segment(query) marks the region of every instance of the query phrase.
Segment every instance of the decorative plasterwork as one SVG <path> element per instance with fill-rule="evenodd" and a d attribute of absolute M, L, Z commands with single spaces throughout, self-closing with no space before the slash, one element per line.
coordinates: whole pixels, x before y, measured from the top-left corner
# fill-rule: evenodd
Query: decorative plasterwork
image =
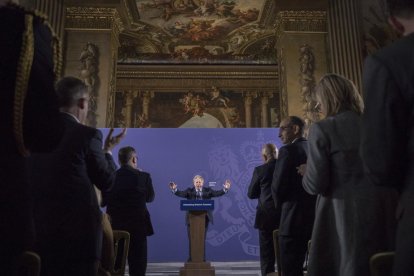
<path fill-rule="evenodd" d="M 253 79 L 278 79 L 278 73 L 274 71 L 272 72 L 253 72 L 255 71 L 247 72 L 199 72 L 189 72 L 167 71 L 135 71 L 117 71 L 117 78 L 152 78 L 156 79 L 175 78 L 200 78 L 204 77 L 213 78 L 218 78 L 222 79 L 232 77 L 230 78 Z"/>
<path fill-rule="evenodd" d="M 99 85 L 100 81 L 98 73 L 99 73 L 99 50 L 98 46 L 92 43 L 88 42 L 84 47 L 81 52 L 79 60 L 81 64 L 79 74 L 81 78 L 84 82 L 87 87 L 89 95 L 89 108 L 87 118 L 89 127 L 90 126 L 96 127 L 97 121 L 97 110 L 99 98 Z"/>
<path fill-rule="evenodd" d="M 283 54 L 283 48 L 280 48 L 279 53 L 278 61 L 279 67 L 279 71 L 280 79 L 279 77 L 280 97 L 280 112 L 281 118 L 288 116 L 288 98 L 287 87 L 286 70 L 286 66 Z"/>
<path fill-rule="evenodd" d="M 124 26 L 116 8 L 107 8 L 85 7 L 66 7 L 66 16 L 65 29 L 79 29 L 86 30 L 84 29 L 99 30 L 108 29 L 114 31 L 117 36 L 120 32 L 124 30 Z"/>
<path fill-rule="evenodd" d="M 326 11 L 282 11 L 278 13 L 276 21 L 275 30 L 278 37 L 282 32 L 327 32 L 327 15 Z"/>
<path fill-rule="evenodd" d="M 109 88 L 109 92 L 107 106 L 106 122 L 106 126 L 113 127 L 114 125 L 114 116 L 115 102 L 116 82 L 117 59 L 117 52 L 113 50 L 112 57 L 112 61 L 111 59 L 112 64 L 110 76 Z"/>
<path fill-rule="evenodd" d="M 299 51 L 300 57 L 299 56 L 300 69 L 299 78 L 301 99 L 303 104 L 302 108 L 303 112 L 303 117 L 307 126 L 308 126 L 319 119 L 318 113 L 315 109 L 316 103 L 313 97 L 314 92 L 316 83 L 314 74 L 315 68 L 315 58 L 313 53 L 313 49 L 309 45 L 305 44 L 299 47 Z"/>

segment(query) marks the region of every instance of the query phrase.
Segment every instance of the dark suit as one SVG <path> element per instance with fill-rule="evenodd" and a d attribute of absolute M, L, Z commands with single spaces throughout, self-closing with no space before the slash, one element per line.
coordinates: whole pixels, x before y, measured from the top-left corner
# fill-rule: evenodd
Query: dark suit
<path fill-rule="evenodd" d="M 255 225 L 253 226 L 259 230 L 260 260 L 262 276 L 264 276 L 271 272 L 275 272 L 275 257 L 273 243 L 273 231 L 278 228 L 280 219 L 280 211 L 275 208 L 274 202 L 271 191 L 271 187 L 276 161 L 275 159 L 271 159 L 266 163 L 255 168 L 248 191 L 248 197 L 251 199 L 258 199 L 258 204 L 256 210 Z"/>
<path fill-rule="evenodd" d="M 129 272 L 130 276 L 145 276 L 147 264 L 147 237 L 154 234 L 149 213 L 146 206 L 146 202 L 153 202 L 155 195 L 150 174 L 138 170 L 128 165 L 124 165 L 116 172 L 115 183 L 112 189 L 106 194 L 105 199 L 107 202 L 107 212 L 110 216 L 112 220 L 112 226 L 114 230 L 123 230 L 129 232 L 131 239 L 128 258 Z"/>
<path fill-rule="evenodd" d="M 200 199 L 210 199 L 214 197 L 218 197 L 223 195 L 226 193 L 224 189 L 220 190 L 214 190 L 208 187 L 203 187 L 202 189 L 202 193 L 201 198 L 198 198 L 195 187 L 191 187 L 183 191 L 177 190 L 173 193 L 177 196 L 191 200 Z M 208 211 L 207 213 L 205 230 L 207 231 L 208 225 L 210 220 L 213 224 L 213 217 L 211 211 Z M 192 239 L 190 239 L 189 222 L 189 215 L 187 211 L 186 218 L 186 222 L 189 241 Z M 204 242 L 205 240 L 206 234 L 205 236 L 204 234 Z M 190 247 L 191 249 L 191 245 L 189 245 Z M 204 251 L 204 255 L 205 257 L 205 253 Z"/>
<path fill-rule="evenodd" d="M 361 152 L 367 178 L 376 185 L 394 187 L 400 191 L 400 205 L 398 226 L 394 275 L 404 276 L 413 274 L 414 268 L 414 158 L 414 61 L 414 32 L 367 58 L 364 69 L 364 96 L 365 108 L 362 121 Z"/>
<path fill-rule="evenodd" d="M 32 212 L 32 199 L 29 189 L 28 168 L 28 160 L 18 150 L 18 143 L 14 131 L 16 127 L 22 125 L 23 129 L 22 140 L 29 152 L 48 152 L 57 146 L 63 132 L 59 126 L 57 100 L 53 86 L 55 78 L 51 31 L 43 22 L 41 18 L 16 6 L 11 6 L 0 7 L 0 147 L 1 156 L 0 163 L 0 270 L 3 275 L 12 275 L 11 269 L 22 252 L 32 248 L 34 241 L 34 232 Z M 16 91 L 16 79 L 21 51 L 26 54 L 29 47 L 33 52 L 33 58 L 24 58 L 25 62 L 32 61 L 31 71 L 22 74 L 23 78 L 18 79 L 21 85 L 25 78 L 28 82 L 26 96 L 23 100 L 24 109 L 18 111 L 14 110 Z M 22 40 L 24 31 L 29 29 L 33 27 L 33 32 L 28 32 L 28 36 L 33 38 L 33 45 L 22 49 Z M 31 16 L 33 20 L 32 24 L 25 25 L 25 16 Z M 22 124 L 14 122 L 16 115 L 23 115 Z"/>
<path fill-rule="evenodd" d="M 281 263 L 283 276 L 292 276 L 303 275 L 303 265 L 307 248 L 307 243 L 311 236 L 315 212 L 315 207 L 316 197 L 307 193 L 302 186 L 302 176 L 298 173 L 296 167 L 307 162 L 307 142 L 304 138 L 300 138 L 295 141 L 280 148 L 277 162 L 275 168 L 272 186 L 272 195 L 276 205 L 281 206 L 281 217 L 279 229 L 279 236 Z"/>
<path fill-rule="evenodd" d="M 93 184 L 101 190 L 106 190 L 112 186 L 115 174 L 116 167 L 110 154 L 104 154 L 102 147 L 102 135 L 99 130 L 80 124 L 70 114 L 61 113 L 62 119 L 65 129 L 64 137 L 56 150 L 50 154 L 34 156 L 34 177 L 36 184 L 34 188 L 35 200 L 35 219 L 38 236 L 37 244 L 42 261 L 42 275 L 92 275 L 94 262 L 101 257 L 102 229 L 101 218 L 102 218 Z"/>

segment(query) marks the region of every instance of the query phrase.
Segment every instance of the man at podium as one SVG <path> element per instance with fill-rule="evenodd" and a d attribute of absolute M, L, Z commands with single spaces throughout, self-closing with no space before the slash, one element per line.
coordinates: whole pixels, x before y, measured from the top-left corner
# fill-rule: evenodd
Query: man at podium
<path fill-rule="evenodd" d="M 204 178 L 199 175 L 195 175 L 193 178 L 194 187 L 190 187 L 184 190 L 179 190 L 176 183 L 172 182 L 169 183 L 172 193 L 179 197 L 185 198 L 189 200 L 203 200 L 210 199 L 214 197 L 218 197 L 224 195 L 229 191 L 231 184 L 230 180 L 227 179 L 223 185 L 223 189 L 219 190 L 215 190 L 209 187 L 203 187 L 204 182 Z M 205 223 L 205 232 L 207 232 L 209 221 L 213 222 L 212 212 L 208 210 Z M 187 211 L 186 218 L 186 223 L 189 240 L 191 242 L 190 235 L 189 215 Z M 191 261 L 191 254 L 188 260 Z M 205 242 L 205 235 L 204 236 L 204 244 Z M 190 246 L 191 249 L 191 243 Z"/>

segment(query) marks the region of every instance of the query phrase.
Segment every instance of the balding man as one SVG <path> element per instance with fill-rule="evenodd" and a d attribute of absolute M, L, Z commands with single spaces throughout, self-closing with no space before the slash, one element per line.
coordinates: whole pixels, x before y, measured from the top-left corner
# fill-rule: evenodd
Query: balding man
<path fill-rule="evenodd" d="M 248 189 L 248 197 L 251 199 L 258 199 L 255 221 L 254 227 L 259 230 L 260 262 L 262 276 L 275 271 L 275 257 L 273 243 L 273 231 L 278 228 L 280 220 L 280 209 L 276 209 L 274 203 L 271 191 L 271 186 L 276 162 L 277 151 L 274 144 L 265 144 L 262 148 L 262 156 L 264 164 L 257 167 L 254 170 L 250 185 Z"/>

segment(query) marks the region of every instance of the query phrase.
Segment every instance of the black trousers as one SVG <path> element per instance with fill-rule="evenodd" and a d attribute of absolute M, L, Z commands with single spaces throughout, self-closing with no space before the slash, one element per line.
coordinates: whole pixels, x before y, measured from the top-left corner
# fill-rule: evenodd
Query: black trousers
<path fill-rule="evenodd" d="M 283 236 L 279 236 L 280 253 L 282 273 L 283 276 L 303 276 L 303 267 L 307 250 L 308 238 L 303 236 Z"/>
<path fill-rule="evenodd" d="M 131 234 L 130 245 L 128 257 L 129 275 L 132 276 L 145 276 L 146 271 L 147 267 L 147 240 L 146 236 L 143 237 Z"/>
<path fill-rule="evenodd" d="M 262 276 L 266 276 L 267 274 L 275 271 L 275 255 L 273 241 L 273 230 L 269 231 L 265 230 L 259 230 L 259 234 L 260 256 L 260 262 L 261 272 Z"/>

